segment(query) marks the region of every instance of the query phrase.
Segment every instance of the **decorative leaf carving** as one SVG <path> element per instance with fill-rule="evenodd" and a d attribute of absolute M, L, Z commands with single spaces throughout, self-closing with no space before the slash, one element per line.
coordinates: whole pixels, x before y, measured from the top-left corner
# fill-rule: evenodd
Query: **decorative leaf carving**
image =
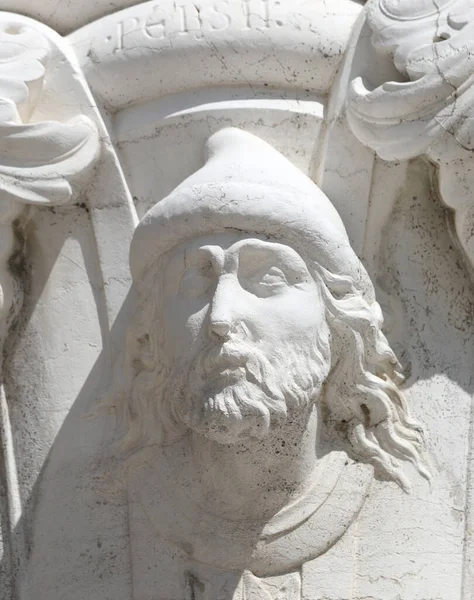
<path fill-rule="evenodd" d="M 0 98 L 2 98 L 2 105 L 0 105 L 0 122 L 7 122 L 12 121 L 18 123 L 29 120 L 32 108 L 37 99 L 42 87 L 43 78 L 45 73 L 45 63 L 47 59 L 49 50 L 47 39 L 39 33 L 14 26 L 7 23 L 0 30 Z"/>
<path fill-rule="evenodd" d="M 402 160 L 425 154 L 439 166 L 438 173 L 439 189 L 444 202 L 455 211 L 455 232 L 470 263 L 474 266 L 474 238 L 472 234 L 474 207 L 472 200 L 473 175 L 470 168 L 474 144 L 474 3 L 470 0 L 375 0 L 368 4 L 367 23 L 372 31 L 372 44 L 378 53 L 393 61 L 397 69 L 409 81 L 401 82 L 390 81 L 371 89 L 368 83 L 371 67 L 365 67 L 362 75 L 351 82 L 347 98 L 347 116 L 352 129 L 361 142 L 375 150 L 380 157 L 387 160 Z"/>
<path fill-rule="evenodd" d="M 387 82 L 371 90 L 362 76 L 352 82 L 348 97 L 348 117 L 355 134 L 367 145 L 375 149 L 381 157 L 388 160 L 408 158 L 427 152 L 440 135 L 449 132 L 460 146 L 469 149 L 474 148 L 474 141 L 470 128 L 470 120 L 473 112 L 474 94 L 471 88 L 474 76 L 474 7 L 469 0 L 418 0 L 415 4 L 409 0 L 378 0 L 368 5 L 368 23 L 372 31 L 372 43 L 376 50 L 392 58 L 396 68 L 410 81 L 404 82 Z"/>
<path fill-rule="evenodd" d="M 99 149 L 99 139 L 96 127 L 87 117 L 81 115 L 64 123 L 52 120 L 37 123 L 29 122 L 42 89 L 49 49 L 49 43 L 45 36 L 23 25 L 10 25 L 7 20 L 0 28 L 0 191 L 5 210 L 12 200 L 30 204 L 63 204 L 71 200 L 73 195 L 72 183 L 76 177 L 84 173 L 97 157 Z"/>

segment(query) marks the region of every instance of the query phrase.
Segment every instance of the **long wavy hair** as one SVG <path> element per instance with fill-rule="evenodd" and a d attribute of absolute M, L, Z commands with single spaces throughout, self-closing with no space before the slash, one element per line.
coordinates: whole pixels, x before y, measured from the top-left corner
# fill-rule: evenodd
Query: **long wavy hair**
<path fill-rule="evenodd" d="M 395 481 L 408 492 L 410 484 L 401 467 L 402 461 L 410 461 L 422 476 L 429 479 L 430 475 L 423 456 L 423 434 L 421 426 L 411 417 L 405 396 L 399 386 L 404 381 L 400 364 L 382 331 L 383 317 L 378 302 L 369 304 L 350 278 L 333 274 L 319 265 L 305 261 L 313 277 L 320 286 L 326 309 L 326 317 L 331 335 L 332 366 L 320 399 L 324 424 L 329 439 L 336 440 L 352 458 L 372 465 L 379 476 Z M 174 420 L 165 391 L 169 370 L 162 359 L 160 320 L 162 313 L 162 277 L 166 254 L 147 270 L 137 287 L 137 309 L 128 330 L 123 363 L 120 367 L 114 393 L 108 398 L 118 418 L 121 450 L 126 457 L 152 445 L 164 445 L 186 432 L 186 428 Z"/>

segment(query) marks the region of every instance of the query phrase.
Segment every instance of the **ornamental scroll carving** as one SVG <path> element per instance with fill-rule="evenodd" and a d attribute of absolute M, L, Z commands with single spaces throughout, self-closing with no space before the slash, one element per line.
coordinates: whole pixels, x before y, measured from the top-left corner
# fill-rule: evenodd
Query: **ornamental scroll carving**
<path fill-rule="evenodd" d="M 438 165 L 440 192 L 444 202 L 455 211 L 456 235 L 471 264 L 474 264 L 474 241 L 472 235 L 473 206 L 470 199 L 473 182 L 471 156 L 474 145 L 474 132 L 472 123 L 474 94 L 473 87 L 474 69 L 473 46 L 474 8 L 470 0 L 445 0 L 434 3 L 430 0 L 424 0 L 414 5 L 408 1 L 376 0 L 367 4 L 367 22 L 374 51 L 397 68 L 401 81 L 386 81 L 374 88 L 370 83 L 370 73 L 362 68 L 361 75 L 351 82 L 347 100 L 347 113 L 349 122 L 356 136 L 385 160 L 399 160 L 426 155 Z"/>

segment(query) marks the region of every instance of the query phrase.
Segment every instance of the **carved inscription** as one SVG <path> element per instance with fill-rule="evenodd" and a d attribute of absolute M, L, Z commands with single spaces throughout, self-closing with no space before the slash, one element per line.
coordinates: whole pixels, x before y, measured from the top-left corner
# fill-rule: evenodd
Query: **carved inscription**
<path fill-rule="evenodd" d="M 152 41 L 169 40 L 185 36 L 193 36 L 193 39 L 200 40 L 207 34 L 214 32 L 222 32 L 230 28 L 243 31 L 249 30 L 279 28 L 283 26 L 284 17 L 280 3 L 276 0 L 241 0 L 235 3 L 228 0 L 217 0 L 213 2 L 196 2 L 180 3 L 168 1 L 153 5 L 150 11 L 141 17 L 135 16 L 129 17 L 117 23 L 115 37 L 110 35 L 105 39 L 109 43 L 115 38 L 114 54 L 135 47 L 146 39 L 149 45 Z"/>

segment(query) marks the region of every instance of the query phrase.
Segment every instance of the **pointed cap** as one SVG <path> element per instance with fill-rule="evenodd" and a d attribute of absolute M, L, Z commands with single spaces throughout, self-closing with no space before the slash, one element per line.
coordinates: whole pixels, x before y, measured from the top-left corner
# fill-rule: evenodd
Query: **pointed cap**
<path fill-rule="evenodd" d="M 351 246 L 341 218 L 328 198 L 317 185 L 270 145 L 250 133 L 234 128 L 222 129 L 210 137 L 207 143 L 207 160 L 204 166 L 179 185 L 172 193 L 149 210 L 138 225 L 131 244 L 130 261 L 133 280 L 138 282 L 146 268 L 174 246 L 192 238 L 228 230 L 236 230 L 265 237 L 291 246 L 306 260 L 314 261 L 332 273 L 350 277 L 358 290 L 371 303 L 374 299 L 373 286 L 364 268 Z"/>

